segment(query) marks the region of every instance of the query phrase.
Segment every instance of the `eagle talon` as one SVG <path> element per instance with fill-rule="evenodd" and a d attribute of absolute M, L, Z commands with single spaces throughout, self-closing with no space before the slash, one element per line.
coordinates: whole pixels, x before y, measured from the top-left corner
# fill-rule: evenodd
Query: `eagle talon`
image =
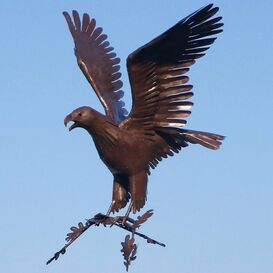
<path fill-rule="evenodd" d="M 120 223 L 124 226 L 126 226 L 126 222 L 131 220 L 131 218 L 129 218 L 129 215 L 132 209 L 133 203 L 133 201 L 131 201 L 127 211 L 124 217 L 123 218 L 122 223 Z"/>

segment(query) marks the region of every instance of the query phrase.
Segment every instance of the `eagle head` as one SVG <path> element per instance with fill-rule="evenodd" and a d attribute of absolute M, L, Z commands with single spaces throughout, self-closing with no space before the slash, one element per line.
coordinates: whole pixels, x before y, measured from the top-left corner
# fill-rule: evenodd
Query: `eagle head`
<path fill-rule="evenodd" d="M 85 106 L 78 108 L 65 117 L 64 122 L 64 124 L 66 127 L 69 122 L 75 122 L 69 127 L 69 131 L 70 131 L 75 128 L 80 127 L 86 129 L 88 129 L 92 124 L 95 118 L 95 114 L 93 109 L 89 107 Z"/>

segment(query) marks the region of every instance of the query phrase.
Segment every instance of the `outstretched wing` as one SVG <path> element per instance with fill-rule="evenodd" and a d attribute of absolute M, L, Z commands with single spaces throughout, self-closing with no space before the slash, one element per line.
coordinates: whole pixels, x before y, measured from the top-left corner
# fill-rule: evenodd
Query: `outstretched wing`
<path fill-rule="evenodd" d="M 190 109 L 194 103 L 187 101 L 194 94 L 189 91 L 193 88 L 188 83 L 189 78 L 185 74 L 189 71 L 189 67 L 195 63 L 195 60 L 205 55 L 204 53 L 215 40 L 217 38 L 209 36 L 222 32 L 220 28 L 223 24 L 219 22 L 222 17 L 211 18 L 216 14 L 219 9 L 211 4 L 188 16 L 164 33 L 128 56 L 127 65 L 130 82 L 132 89 L 133 107 L 129 116 L 121 125 L 125 128 L 133 130 L 137 133 L 149 135 L 154 135 L 157 130 L 166 133 L 178 132 L 186 123 L 185 118 L 191 114 Z"/>
<path fill-rule="evenodd" d="M 75 54 L 77 58 L 78 65 L 93 88 L 101 102 L 105 110 L 107 116 L 109 116 L 113 121 L 118 122 L 124 119 L 126 114 L 126 111 L 124 107 L 124 102 L 120 100 L 123 96 L 123 91 L 119 90 L 123 85 L 121 80 L 119 80 L 121 76 L 119 64 L 120 60 L 113 51 L 113 47 L 110 47 L 110 44 L 107 40 L 107 35 L 103 34 L 103 29 L 100 27 L 96 27 L 96 23 L 95 19 L 90 19 L 88 14 L 84 13 L 81 22 L 78 12 L 74 10 L 72 13 L 73 16 L 73 20 L 67 12 L 63 13 L 68 24 L 68 26 L 74 40 L 75 46 Z"/>

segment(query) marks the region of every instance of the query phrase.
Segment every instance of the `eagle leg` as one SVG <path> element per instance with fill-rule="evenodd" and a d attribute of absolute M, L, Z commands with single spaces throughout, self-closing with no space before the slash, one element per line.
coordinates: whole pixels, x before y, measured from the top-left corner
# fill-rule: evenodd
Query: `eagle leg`
<path fill-rule="evenodd" d="M 113 190 L 112 197 L 112 201 L 110 205 L 108 210 L 107 215 L 108 217 L 111 213 L 112 212 L 117 212 L 121 209 L 125 207 L 130 198 L 129 187 L 129 179 L 127 175 L 120 174 L 116 174 L 115 176 L 114 174 Z"/>
<path fill-rule="evenodd" d="M 122 225 L 125 226 L 126 222 L 126 221 L 130 219 L 131 220 L 131 218 L 129 218 L 129 216 L 133 206 L 133 200 L 132 200 L 129 205 L 128 209 L 124 217 L 123 216 Z"/>
<path fill-rule="evenodd" d="M 147 186 L 148 178 L 147 173 L 146 171 L 142 171 L 137 173 L 130 176 L 129 179 L 130 185 L 131 201 L 127 211 L 122 222 L 123 226 L 124 225 L 128 219 L 131 212 L 135 213 L 138 211 L 145 205 L 147 193 Z"/>
<path fill-rule="evenodd" d="M 130 188 L 132 203 L 132 207 L 133 213 L 135 213 L 144 207 L 146 201 L 148 176 L 146 171 L 142 171 L 130 176 Z"/>

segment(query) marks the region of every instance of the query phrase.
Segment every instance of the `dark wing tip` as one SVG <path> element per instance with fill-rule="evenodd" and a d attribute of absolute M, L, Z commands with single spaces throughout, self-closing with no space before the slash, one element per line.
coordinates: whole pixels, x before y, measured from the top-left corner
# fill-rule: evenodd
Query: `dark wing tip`
<path fill-rule="evenodd" d="M 72 37 L 75 31 L 75 26 L 68 12 L 66 11 L 64 11 L 63 14 L 65 18 L 68 25 L 70 31 L 72 35 Z"/>
<path fill-rule="evenodd" d="M 62 13 L 65 18 L 67 22 L 72 20 L 71 19 L 71 18 L 68 12 L 67 11 L 63 11 Z"/>
<path fill-rule="evenodd" d="M 87 13 L 83 13 L 82 22 L 82 31 L 86 32 L 89 26 L 90 20 L 89 14 Z"/>
<path fill-rule="evenodd" d="M 81 30 L 81 22 L 80 17 L 78 11 L 74 10 L 72 10 L 72 15 L 73 17 L 76 30 Z"/>
<path fill-rule="evenodd" d="M 72 10 L 72 15 L 75 16 L 79 16 L 79 14 L 77 10 Z"/>
<path fill-rule="evenodd" d="M 207 13 L 213 11 L 211 10 L 215 10 L 216 12 L 220 9 L 217 7 L 213 7 L 214 4 L 212 3 L 210 4 L 209 4 L 205 6 L 204 6 L 196 11 L 192 14 L 189 16 L 193 16 L 197 14 Z"/>
<path fill-rule="evenodd" d="M 210 10 L 213 6 L 215 4 L 211 3 L 207 5 L 200 9 L 202 10 L 205 9 L 203 10 L 207 9 L 205 10 Z"/>
<path fill-rule="evenodd" d="M 197 23 L 201 21 L 204 21 L 216 14 L 219 10 L 219 7 L 213 7 L 213 4 L 209 4 L 209 5 L 203 7 L 194 12 L 186 17 L 182 20 L 183 24 L 185 22 L 187 22 L 188 24 Z"/>

